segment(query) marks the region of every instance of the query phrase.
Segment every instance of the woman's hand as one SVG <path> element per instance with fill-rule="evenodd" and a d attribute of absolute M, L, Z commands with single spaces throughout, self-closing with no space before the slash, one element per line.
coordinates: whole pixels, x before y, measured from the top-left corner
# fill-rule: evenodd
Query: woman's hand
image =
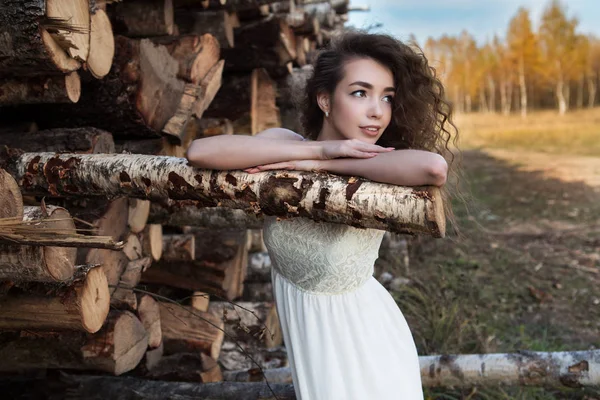
<path fill-rule="evenodd" d="M 384 147 L 374 144 L 367 143 L 357 139 L 347 139 L 343 140 L 328 140 L 320 142 L 316 142 L 321 144 L 321 160 L 327 160 L 337 158 L 370 158 L 375 156 L 380 153 L 386 153 L 394 150 L 394 147 Z"/>
<path fill-rule="evenodd" d="M 257 166 L 244 169 L 245 172 L 251 173 L 255 173 L 270 170 L 276 170 L 281 169 L 288 170 L 311 171 L 318 171 L 323 170 L 323 163 L 319 160 L 294 160 L 292 161 L 281 162 L 262 165 Z"/>

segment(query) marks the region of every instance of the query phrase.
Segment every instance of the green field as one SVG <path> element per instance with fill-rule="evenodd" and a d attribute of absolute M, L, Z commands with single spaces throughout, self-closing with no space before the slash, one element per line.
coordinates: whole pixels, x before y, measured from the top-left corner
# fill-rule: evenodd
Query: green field
<path fill-rule="evenodd" d="M 531 112 L 525 120 L 519 115 L 504 116 L 497 114 L 478 113 L 457 115 L 456 122 L 461 132 L 461 149 L 472 149 L 493 147 L 511 149 L 521 149 L 559 154 L 568 154 L 600 156 L 600 108 L 596 108 L 573 111 L 559 117 L 556 111 Z"/>

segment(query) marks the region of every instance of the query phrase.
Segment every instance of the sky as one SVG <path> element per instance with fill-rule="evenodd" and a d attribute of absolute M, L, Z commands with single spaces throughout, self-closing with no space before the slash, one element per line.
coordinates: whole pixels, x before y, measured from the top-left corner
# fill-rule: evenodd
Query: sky
<path fill-rule="evenodd" d="M 504 38 L 510 20 L 521 6 L 529 9 L 534 29 L 537 29 L 544 8 L 549 4 L 550 0 L 350 0 L 350 6 L 370 6 L 371 12 L 350 11 L 348 25 L 364 28 L 377 23 L 383 23 L 382 27 L 373 31 L 391 34 L 402 40 L 408 40 L 411 33 L 415 35 L 418 43 L 423 46 L 428 37 L 438 38 L 444 34 L 456 36 L 464 29 L 473 35 L 480 45 L 492 39 L 495 34 Z M 593 33 L 600 38 L 600 0 L 563 0 L 561 4 L 566 5 L 568 18 L 577 17 L 579 24 L 577 33 Z"/>

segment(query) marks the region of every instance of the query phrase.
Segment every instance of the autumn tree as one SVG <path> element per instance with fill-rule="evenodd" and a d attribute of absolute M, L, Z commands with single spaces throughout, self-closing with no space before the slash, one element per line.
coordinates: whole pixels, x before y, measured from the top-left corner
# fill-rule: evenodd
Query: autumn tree
<path fill-rule="evenodd" d="M 507 42 L 508 50 L 507 57 L 511 59 L 506 61 L 515 63 L 520 93 L 520 108 L 522 117 L 526 117 L 528 105 L 528 95 L 527 91 L 529 78 L 539 63 L 539 49 L 536 36 L 532 29 L 529 11 L 521 6 L 510 22 L 507 34 Z"/>
<path fill-rule="evenodd" d="M 594 107 L 597 92 L 598 82 L 600 78 L 600 39 L 590 35 L 587 39 L 588 43 L 588 51 L 586 67 L 586 72 L 588 100 L 587 103 L 588 108 Z"/>
<path fill-rule="evenodd" d="M 564 115 L 568 109 L 570 93 L 569 79 L 572 73 L 572 61 L 575 55 L 576 46 L 577 40 L 575 31 L 579 21 L 575 18 L 569 19 L 566 14 L 566 8 L 557 0 L 552 0 L 543 13 L 539 33 L 542 54 L 543 54 L 545 67 L 544 70 L 548 79 L 554 83 L 554 89 L 559 109 L 559 114 Z"/>

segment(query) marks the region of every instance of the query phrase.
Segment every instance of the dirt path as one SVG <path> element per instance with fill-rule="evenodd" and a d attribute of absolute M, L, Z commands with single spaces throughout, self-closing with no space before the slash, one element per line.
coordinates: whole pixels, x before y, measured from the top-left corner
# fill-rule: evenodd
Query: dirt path
<path fill-rule="evenodd" d="M 523 350 L 550 351 L 586 349 L 592 346 L 600 347 L 600 231 L 600 158 L 561 156 L 519 151 L 487 150 L 483 151 L 465 151 L 463 162 L 470 199 L 467 210 L 461 202 L 456 203 L 455 209 L 463 235 L 459 238 L 452 235 L 442 241 L 421 237 L 413 238 L 409 244 L 411 265 L 406 288 L 395 295 L 409 323 L 421 354 L 447 353 L 508 352 Z"/>

